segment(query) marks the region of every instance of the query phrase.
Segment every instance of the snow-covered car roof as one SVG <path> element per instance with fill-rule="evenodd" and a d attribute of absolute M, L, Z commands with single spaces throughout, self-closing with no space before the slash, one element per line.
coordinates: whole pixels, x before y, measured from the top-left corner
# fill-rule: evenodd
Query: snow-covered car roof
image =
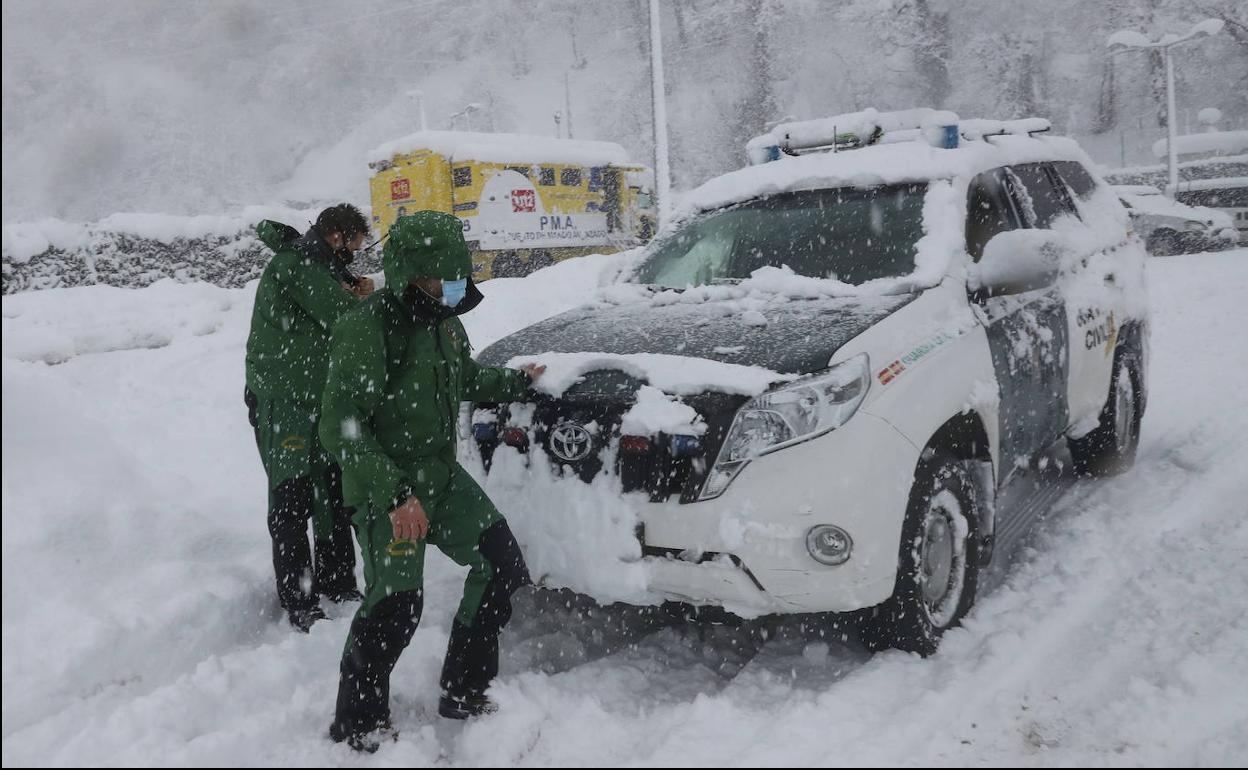
<path fill-rule="evenodd" d="M 503 163 L 556 163 L 582 165 L 634 165 L 621 145 L 612 142 L 565 139 L 520 134 L 443 131 L 420 131 L 386 143 L 369 152 L 366 159 L 370 163 L 387 161 L 398 155 L 406 154 L 419 150 L 428 150 L 441 155 L 451 161 L 464 160 Z"/>
<path fill-rule="evenodd" d="M 1248 187 L 1248 177 L 1220 177 L 1216 178 L 1200 179 L 1181 181 L 1176 189 L 1181 192 L 1188 191 L 1236 188 Z"/>
<path fill-rule="evenodd" d="M 1179 155 L 1210 153 L 1221 155 L 1233 155 L 1248 152 L 1248 130 L 1236 130 L 1234 131 L 1219 131 L 1179 136 L 1175 138 L 1175 152 Z M 1164 158 L 1167 154 L 1167 139 L 1160 139 L 1153 143 L 1152 150 L 1155 157 Z"/>
<path fill-rule="evenodd" d="M 1190 205 L 1161 194 L 1158 189 L 1145 185 L 1126 185 L 1122 186 L 1112 186 L 1112 190 L 1131 206 L 1134 211 L 1141 213 L 1183 218 L 1210 225 L 1216 229 L 1231 228 L 1234 224 L 1233 220 L 1226 212 L 1203 206 Z"/>
<path fill-rule="evenodd" d="M 682 219 L 697 213 L 784 192 L 852 186 L 858 187 L 923 182 L 940 179 L 970 178 L 980 173 L 1003 165 L 1060 160 L 1078 161 L 1091 169 L 1092 161 L 1075 141 L 1064 137 L 1005 135 L 963 142 L 955 149 L 936 148 L 921 140 L 875 145 L 842 152 L 830 152 L 790 157 L 733 171 L 708 181 L 685 196 L 674 219 Z"/>
<path fill-rule="evenodd" d="M 1160 196 L 1163 192 L 1159 189 L 1149 185 L 1111 185 L 1111 189 L 1117 194 L 1121 196 L 1129 195 L 1136 196 Z"/>

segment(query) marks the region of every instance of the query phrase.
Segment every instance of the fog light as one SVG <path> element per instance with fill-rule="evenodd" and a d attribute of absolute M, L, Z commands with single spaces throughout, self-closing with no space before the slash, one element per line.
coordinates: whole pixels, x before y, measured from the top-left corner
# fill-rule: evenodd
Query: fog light
<path fill-rule="evenodd" d="M 494 441 L 497 437 L 497 428 L 495 424 L 491 423 L 478 422 L 472 425 L 472 431 L 474 439 L 480 442 Z"/>
<path fill-rule="evenodd" d="M 633 435 L 625 435 L 620 437 L 619 448 L 622 452 L 639 454 L 651 451 L 651 443 L 648 437 Z"/>
<path fill-rule="evenodd" d="M 524 449 L 528 447 L 529 441 L 528 435 L 521 428 L 509 427 L 504 430 L 502 434 L 502 439 L 505 444 L 520 449 Z"/>
<path fill-rule="evenodd" d="M 696 436 L 686 435 L 672 435 L 670 441 L 671 451 L 674 457 L 691 457 L 699 455 L 703 452 L 700 438 Z"/>
<path fill-rule="evenodd" d="M 811 556 L 820 563 L 831 566 L 843 564 L 849 559 L 852 548 L 852 540 L 848 533 L 838 527 L 831 525 L 818 525 L 810 529 L 806 537 L 806 545 Z"/>

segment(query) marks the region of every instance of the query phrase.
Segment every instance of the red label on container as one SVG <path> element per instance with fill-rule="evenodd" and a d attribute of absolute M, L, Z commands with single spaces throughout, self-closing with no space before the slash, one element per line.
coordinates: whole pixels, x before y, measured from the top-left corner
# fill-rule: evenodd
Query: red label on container
<path fill-rule="evenodd" d="M 511 197 L 513 208 L 513 213 L 522 212 L 535 212 L 536 208 L 536 194 L 534 190 L 530 189 L 519 189 L 511 191 Z"/>

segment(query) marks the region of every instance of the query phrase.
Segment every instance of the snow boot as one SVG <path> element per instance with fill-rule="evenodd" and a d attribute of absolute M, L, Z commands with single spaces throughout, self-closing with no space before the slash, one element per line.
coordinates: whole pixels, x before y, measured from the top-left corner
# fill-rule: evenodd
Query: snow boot
<path fill-rule="evenodd" d="M 297 610 L 290 610 L 288 614 L 290 624 L 297 630 L 303 633 L 309 633 L 311 627 L 317 620 L 321 620 L 327 618 L 324 612 L 318 605 L 314 605 L 307 609 Z"/>
<path fill-rule="evenodd" d="M 350 730 L 341 723 L 336 721 L 331 724 L 329 731 L 330 738 L 335 742 L 346 742 L 349 747 L 358 752 L 365 753 L 375 753 L 380 747 L 383 742 L 396 742 L 398 738 L 398 731 L 394 729 L 390 721 L 386 720 L 375 729 L 363 732 Z"/>
<path fill-rule="evenodd" d="M 463 696 L 454 696 L 446 693 L 439 700 L 439 714 L 444 718 L 460 720 L 496 713 L 498 709 L 497 704 L 485 694 L 474 694 Z"/>

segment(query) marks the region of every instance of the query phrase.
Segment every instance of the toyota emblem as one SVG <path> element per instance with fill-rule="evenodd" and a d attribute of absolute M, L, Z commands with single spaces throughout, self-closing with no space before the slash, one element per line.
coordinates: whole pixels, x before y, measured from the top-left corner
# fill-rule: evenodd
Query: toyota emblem
<path fill-rule="evenodd" d="M 551 432 L 549 445 L 552 452 L 557 458 L 567 462 L 575 462 L 583 459 L 590 454 L 592 447 L 592 440 L 588 431 L 578 423 L 564 422 L 559 425 Z"/>

